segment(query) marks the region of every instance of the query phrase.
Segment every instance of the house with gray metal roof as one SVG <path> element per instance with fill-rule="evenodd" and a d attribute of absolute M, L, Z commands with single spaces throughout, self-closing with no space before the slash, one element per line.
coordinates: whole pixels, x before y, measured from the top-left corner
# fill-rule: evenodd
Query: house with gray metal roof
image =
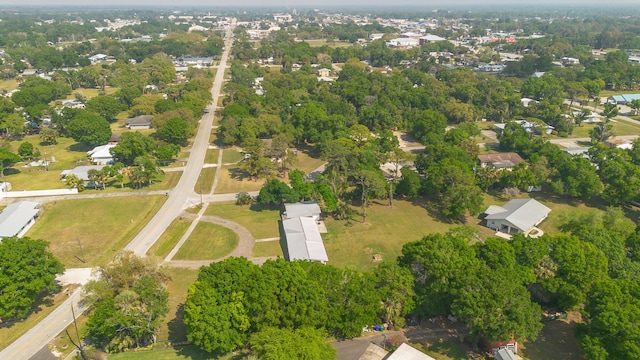
<path fill-rule="evenodd" d="M 318 202 L 303 202 L 299 203 L 285 203 L 285 210 L 283 214 L 283 218 L 292 218 L 305 216 L 306 217 L 313 217 L 316 221 L 320 221 L 321 211 Z"/>
<path fill-rule="evenodd" d="M 300 260 L 307 260 L 325 263 L 329 260 L 324 246 L 322 238 L 315 219 L 310 216 L 298 216 L 298 217 L 282 219 L 282 223 L 285 235 L 287 247 L 287 257 L 289 261 Z"/>
<path fill-rule="evenodd" d="M 491 205 L 484 213 L 488 215 L 485 218 L 488 227 L 497 231 L 507 234 L 527 233 L 544 220 L 552 210 L 534 199 L 514 199 L 502 206 Z"/>
<path fill-rule="evenodd" d="M 4 238 L 16 236 L 17 237 L 22 237 L 35 222 L 40 212 L 40 204 L 36 202 L 24 201 L 9 204 L 0 214 L 0 240 Z"/>

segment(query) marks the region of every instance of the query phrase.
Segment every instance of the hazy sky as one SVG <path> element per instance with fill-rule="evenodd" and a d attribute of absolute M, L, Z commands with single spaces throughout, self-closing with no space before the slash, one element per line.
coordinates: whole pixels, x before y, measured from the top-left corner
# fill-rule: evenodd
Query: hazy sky
<path fill-rule="evenodd" d="M 239 6 L 286 6 L 290 7 L 295 6 L 302 7 L 309 6 L 328 7 L 332 6 L 351 7 L 372 7 L 422 6 L 420 7 L 431 8 L 438 6 L 445 7 L 452 7 L 464 5 L 471 5 L 475 7 L 486 5 L 504 4 L 510 7 L 516 7 L 520 4 L 528 7 L 540 5 L 597 5 L 608 6 L 612 4 L 627 5 L 637 5 L 639 0 L 609 0 L 605 1 L 599 0 L 535 0 L 531 1 L 521 0 L 436 0 L 396 0 L 390 1 L 374 0 L 263 0 L 0 0 L 0 6 L 68 6 L 93 7 L 122 6 L 126 7 L 157 6 L 179 7 L 194 6 L 228 7 Z"/>

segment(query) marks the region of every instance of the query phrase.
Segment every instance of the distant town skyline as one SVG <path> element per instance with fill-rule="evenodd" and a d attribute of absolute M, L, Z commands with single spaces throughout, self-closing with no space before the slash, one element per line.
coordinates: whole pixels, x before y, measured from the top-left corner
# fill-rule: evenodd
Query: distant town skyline
<path fill-rule="evenodd" d="M 348 2 L 341 0 L 236 0 L 232 2 L 220 0 L 186 0 L 178 2 L 174 0 L 105 0 L 97 1 L 75 0 L 58 0 L 54 1 L 36 0 L 24 0 L 17 2 L 13 0 L 0 0 L 0 7 L 31 6 L 57 7 L 66 6 L 97 7 L 108 7 L 112 6 L 129 7 L 170 7 L 175 8 L 193 6 L 204 7 L 208 6 L 215 7 L 274 7 L 278 6 L 289 7 L 309 7 L 313 6 L 322 7 L 362 7 L 383 8 L 400 7 L 404 6 L 432 8 L 437 7 L 447 7 L 470 6 L 476 8 L 485 6 L 490 7 L 494 5 L 505 5 L 511 8 L 539 6 L 587 6 L 592 7 L 597 5 L 608 6 L 614 5 L 623 6 L 637 5 L 637 0 L 612 0 L 605 3 L 597 0 L 539 0 L 534 3 L 526 2 L 515 3 L 511 0 L 490 0 L 482 3 L 472 0 L 438 0 L 426 2 L 422 0 L 402 0 L 390 2 L 363 0 L 352 0 Z"/>

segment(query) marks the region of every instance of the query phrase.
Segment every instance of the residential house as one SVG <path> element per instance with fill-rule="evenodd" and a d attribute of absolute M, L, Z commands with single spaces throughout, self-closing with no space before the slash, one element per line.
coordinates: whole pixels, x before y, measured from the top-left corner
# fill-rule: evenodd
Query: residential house
<path fill-rule="evenodd" d="M 79 166 L 73 169 L 69 170 L 63 170 L 61 173 L 61 180 L 65 181 L 68 176 L 72 174 L 76 176 L 81 180 L 84 180 L 86 183 L 86 187 L 92 188 L 94 185 L 93 181 L 89 180 L 88 171 L 92 169 L 101 170 L 105 165 L 90 165 L 88 166 Z"/>
<path fill-rule="evenodd" d="M 500 349 L 495 353 L 494 358 L 496 360 L 516 360 L 518 359 L 511 349 L 507 348 L 503 348 L 501 349 Z"/>
<path fill-rule="evenodd" d="M 326 68 L 322 68 L 317 70 L 318 72 L 318 76 L 321 77 L 329 77 L 330 75 L 331 70 Z"/>
<path fill-rule="evenodd" d="M 420 45 L 428 43 L 432 43 L 441 41 L 445 41 L 446 39 L 439 36 L 430 34 L 426 34 L 425 36 L 421 36 L 419 39 L 419 41 Z"/>
<path fill-rule="evenodd" d="M 289 219 L 297 217 L 312 217 L 318 223 L 321 219 L 321 210 L 317 202 L 305 202 L 301 203 L 289 203 L 285 204 L 285 210 L 282 217 Z"/>
<path fill-rule="evenodd" d="M 477 156 L 483 169 L 487 166 L 498 169 L 504 169 L 511 170 L 517 165 L 525 161 L 516 153 L 512 152 L 507 152 L 503 153 L 499 153 L 481 154 Z"/>
<path fill-rule="evenodd" d="M 490 205 L 484 213 L 488 216 L 485 217 L 487 224 L 486 226 L 499 232 L 507 234 L 528 233 L 532 230 L 547 217 L 552 210 L 534 199 L 514 199 L 502 206 Z"/>
<path fill-rule="evenodd" d="M 91 62 L 93 64 L 94 64 L 101 61 L 106 61 L 108 57 L 106 54 L 104 54 L 98 53 L 100 54 L 96 54 L 88 58 Z"/>
<path fill-rule="evenodd" d="M 405 343 L 403 343 L 395 350 L 391 353 L 375 343 L 371 342 L 367 347 L 362 350 L 361 355 L 356 359 L 361 360 L 436 360 Z"/>
<path fill-rule="evenodd" d="M 108 145 L 104 145 L 98 146 L 91 150 L 87 151 L 87 155 L 91 158 L 92 163 L 96 165 L 107 165 L 112 164 L 114 160 L 113 156 L 109 151 L 117 145 L 106 144 Z"/>
<path fill-rule="evenodd" d="M 287 247 L 287 257 L 289 261 L 300 260 L 307 260 L 324 263 L 328 262 L 328 257 L 315 218 L 308 216 L 283 219 L 282 223 L 285 235 Z"/>
<path fill-rule="evenodd" d="M 9 204 L 0 214 L 0 241 L 4 238 L 16 236 L 21 238 L 29 229 L 34 224 L 40 213 L 40 204 L 36 202 L 25 201 Z"/>
<path fill-rule="evenodd" d="M 79 109 L 83 109 L 85 108 L 85 104 L 81 101 L 77 100 L 66 100 L 62 102 L 62 106 L 64 107 L 71 108 Z"/>
<path fill-rule="evenodd" d="M 151 122 L 154 116 L 152 115 L 141 115 L 136 117 L 127 119 L 125 122 L 125 125 L 128 129 L 132 130 L 136 130 L 149 129 L 151 126 Z"/>
<path fill-rule="evenodd" d="M 640 99 L 640 94 L 622 94 L 620 95 L 613 95 L 607 98 L 608 102 L 621 105 L 625 105 L 631 101 Z"/>
<path fill-rule="evenodd" d="M 408 48 L 416 47 L 420 45 L 420 41 L 414 38 L 395 38 L 397 39 L 392 39 L 386 42 L 387 46 L 391 47 Z"/>

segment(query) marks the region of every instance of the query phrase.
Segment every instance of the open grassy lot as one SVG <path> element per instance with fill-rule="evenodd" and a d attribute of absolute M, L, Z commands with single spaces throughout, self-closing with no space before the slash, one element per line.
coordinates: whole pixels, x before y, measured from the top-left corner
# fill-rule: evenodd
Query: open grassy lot
<path fill-rule="evenodd" d="M 6 91 L 10 91 L 14 90 L 18 88 L 18 84 L 17 80 L 15 78 L 11 79 L 8 79 L 0 80 L 0 92 Z"/>
<path fill-rule="evenodd" d="M 315 157 L 310 156 L 309 152 L 305 151 L 299 151 L 297 155 L 297 161 L 293 164 L 293 168 L 301 170 L 308 174 L 320 166 L 325 163 L 325 161 Z"/>
<path fill-rule="evenodd" d="M 147 254 L 151 256 L 157 256 L 163 258 L 165 258 L 175 246 L 186 231 L 191 223 L 191 221 L 186 219 L 182 219 L 174 219 L 173 221 L 161 236 L 148 251 Z"/>
<path fill-rule="evenodd" d="M 367 223 L 361 223 L 362 217 L 357 215 L 349 222 L 330 219 L 325 220 L 328 233 L 322 235 L 329 259 L 329 263 L 336 266 L 362 270 L 372 269 L 376 264 L 371 257 L 375 254 L 381 254 L 384 261 L 394 261 L 400 255 L 403 244 L 421 239 L 424 235 L 432 233 L 443 232 L 458 224 L 444 222 L 440 219 L 434 217 L 422 204 L 396 200 L 392 208 L 376 202 L 367 209 Z"/>
<path fill-rule="evenodd" d="M 127 197 L 63 200 L 45 204 L 43 214 L 26 235 L 30 237 L 49 241 L 51 252 L 67 267 L 93 267 L 103 265 L 141 230 L 166 200 L 166 196 L 133 196 Z M 81 260 L 82 256 L 84 251 L 85 264 Z M 79 242 L 83 246 L 80 250 Z"/>
<path fill-rule="evenodd" d="M 68 298 L 68 297 L 62 288 L 58 293 L 44 299 L 39 299 L 34 306 L 34 311 L 25 320 L 17 322 L 9 322 L 0 324 L 0 349 L 4 349 L 14 341 L 42 320 L 47 316 Z"/>
<path fill-rule="evenodd" d="M 255 257 L 262 257 L 275 256 L 284 257 L 283 252 L 280 241 L 276 240 L 277 241 L 256 242 L 252 250 L 252 255 Z"/>
<path fill-rule="evenodd" d="M 212 167 L 202 168 L 200 174 L 199 179 L 194 186 L 194 190 L 196 193 L 209 194 L 212 188 L 215 176 L 216 170 L 218 168 Z"/>
<path fill-rule="evenodd" d="M 265 182 L 266 179 L 250 180 L 246 174 L 236 166 L 224 166 L 220 169 L 221 173 L 215 192 L 216 193 L 232 193 L 254 191 L 260 190 Z"/>
<path fill-rule="evenodd" d="M 546 323 L 535 341 L 525 343 L 521 348 L 521 355 L 530 360 L 562 359 L 571 360 L 578 360 L 583 359 L 582 353 L 579 345 L 575 337 L 575 331 L 576 325 L 582 321 L 579 311 L 572 311 L 568 313 L 568 319 L 551 321 Z"/>
<path fill-rule="evenodd" d="M 611 121 L 613 128 L 613 133 L 616 135 L 640 135 L 640 126 L 637 125 L 624 120 L 619 120 L 615 119 Z"/>
<path fill-rule="evenodd" d="M 77 88 L 70 93 L 64 100 L 70 100 L 76 98 L 75 94 L 78 93 L 88 99 L 99 96 L 99 95 L 102 90 L 97 88 Z M 110 95 L 118 91 L 120 88 L 107 86 L 105 89 L 105 95 Z"/>
<path fill-rule="evenodd" d="M 280 210 L 265 209 L 254 204 L 251 208 L 248 206 L 239 206 L 232 203 L 217 203 L 210 204 L 205 213 L 207 215 L 216 215 L 236 222 L 243 226 L 253 235 L 255 239 L 260 239 L 276 237 L 280 236 L 279 229 L 278 220 L 280 220 Z"/>
<path fill-rule="evenodd" d="M 169 310 L 161 326 L 158 331 L 158 337 L 157 341 L 159 344 L 168 341 L 174 343 L 186 341 L 186 328 L 183 322 L 183 306 L 187 297 L 187 290 L 195 281 L 200 270 L 195 269 L 173 268 L 167 268 L 167 273 L 171 278 L 167 285 L 169 296 L 168 300 Z"/>
<path fill-rule="evenodd" d="M 223 154 L 223 158 L 222 160 L 223 164 L 235 163 L 240 161 L 245 158 L 244 157 L 242 153 L 240 152 L 238 148 L 234 147 L 226 149 L 224 149 Z"/>
<path fill-rule="evenodd" d="M 214 224 L 203 222 L 199 222 L 187 240 L 177 253 L 174 259 L 179 260 L 202 260 L 217 259 L 230 253 L 237 246 L 238 240 L 238 236 L 230 229 Z"/>
<path fill-rule="evenodd" d="M 320 47 L 325 45 L 329 46 L 333 48 L 342 47 L 349 47 L 353 45 L 349 42 L 336 40 L 334 41 L 328 41 L 325 39 L 315 39 L 313 40 L 304 40 L 304 42 L 308 42 L 311 47 Z"/>
<path fill-rule="evenodd" d="M 218 160 L 219 150 L 217 149 L 208 149 L 206 153 L 205 159 L 205 163 L 210 164 L 217 164 Z"/>

